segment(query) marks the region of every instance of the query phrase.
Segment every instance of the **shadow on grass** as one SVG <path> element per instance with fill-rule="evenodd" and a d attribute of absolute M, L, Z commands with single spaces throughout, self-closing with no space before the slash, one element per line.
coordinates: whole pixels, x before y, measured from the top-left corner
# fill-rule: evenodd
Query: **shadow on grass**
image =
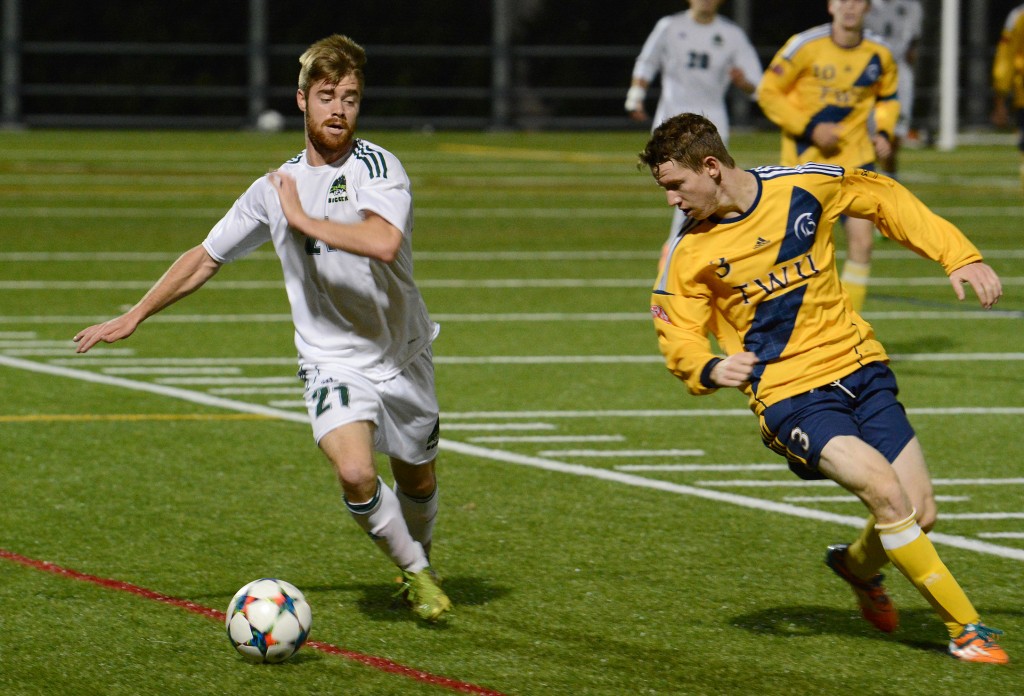
<path fill-rule="evenodd" d="M 309 592 L 358 592 L 361 596 L 356 601 L 356 606 L 364 616 L 375 621 L 396 622 L 417 621 L 404 601 L 397 596 L 398 584 L 392 585 L 385 583 L 351 583 L 345 584 L 316 586 L 307 588 Z M 484 578 L 459 576 L 444 577 L 443 588 L 452 600 L 456 614 L 460 606 L 483 606 L 510 593 L 507 587 L 497 586 Z M 443 628 L 446 624 L 440 623 L 435 625 L 422 624 L 432 628 Z"/>
<path fill-rule="evenodd" d="M 733 626 L 758 634 L 780 637 L 802 637 L 824 635 L 862 637 L 884 641 L 894 641 L 918 650 L 945 654 L 948 642 L 946 638 L 945 628 L 933 612 L 926 610 L 900 611 L 900 627 L 892 634 L 881 633 L 864 621 L 856 611 L 817 606 L 786 606 L 768 608 L 734 617 L 730 622 Z"/>

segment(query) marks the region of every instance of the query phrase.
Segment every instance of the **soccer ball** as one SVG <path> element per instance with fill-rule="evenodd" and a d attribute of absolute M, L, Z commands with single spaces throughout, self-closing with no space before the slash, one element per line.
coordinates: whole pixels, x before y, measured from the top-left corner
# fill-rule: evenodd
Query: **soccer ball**
<path fill-rule="evenodd" d="M 290 583 L 278 579 L 264 578 L 249 583 L 239 589 L 230 602 L 226 615 L 226 628 L 229 639 L 237 651 L 250 661 L 275 663 L 284 661 L 297 652 L 307 639 L 312 623 L 311 609 L 302 592 Z"/>
<path fill-rule="evenodd" d="M 283 130 L 285 125 L 285 117 L 279 112 L 273 109 L 269 109 L 258 114 L 256 121 L 256 127 L 258 131 L 269 133 L 279 132 Z"/>

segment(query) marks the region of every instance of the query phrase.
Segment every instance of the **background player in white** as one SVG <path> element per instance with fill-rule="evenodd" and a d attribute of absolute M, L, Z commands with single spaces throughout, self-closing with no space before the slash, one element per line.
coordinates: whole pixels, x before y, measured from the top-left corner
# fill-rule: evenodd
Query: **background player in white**
<path fill-rule="evenodd" d="M 435 462 L 438 433 L 438 407 L 434 389 L 431 344 L 438 332 L 412 279 L 411 236 L 413 223 L 410 181 L 395 155 L 354 136 L 363 88 L 364 49 L 347 37 L 333 35 L 311 45 L 301 56 L 297 102 L 305 117 L 305 150 L 279 168 L 254 182 L 200 244 L 181 256 L 134 307 L 121 316 L 77 333 L 77 352 L 84 353 L 99 341 L 110 343 L 130 336 L 142 321 L 201 287 L 223 264 L 240 258 L 266 242 L 272 242 L 281 262 L 292 314 L 306 403 L 318 445 L 333 464 L 353 518 L 404 573 L 404 592 L 418 617 L 434 622 L 450 609 L 451 602 L 438 585 L 428 559 L 437 507 Z M 396 484 L 393 491 L 377 476 L 373 450 L 388 454 Z"/>
<path fill-rule="evenodd" d="M 633 68 L 631 83 L 624 106 L 634 120 L 646 121 L 649 117 L 643 104 L 650 85 L 660 73 L 661 93 L 652 123 L 652 131 L 665 120 L 679 113 L 688 112 L 701 114 L 714 123 L 725 143 L 729 142 L 729 121 L 725 98 L 730 85 L 734 85 L 748 96 L 754 94 L 764 72 L 756 51 L 742 29 L 732 21 L 719 15 L 717 11 L 723 0 L 688 0 L 690 9 L 660 19 L 646 40 Z M 686 215 L 677 209 L 673 214 L 669 238 L 682 227 Z"/>
<path fill-rule="evenodd" d="M 922 6 L 918 0 L 872 0 L 870 8 L 865 18 L 865 29 L 881 36 L 889 46 L 896 61 L 899 78 L 897 97 L 900 104 L 900 113 L 891 141 L 891 150 L 887 157 L 878 156 L 882 171 L 894 177 L 897 172 L 897 155 L 901 143 L 911 135 L 913 127 L 913 110 L 915 79 L 914 71 L 918 56 L 919 43 L 922 34 L 923 16 Z"/>

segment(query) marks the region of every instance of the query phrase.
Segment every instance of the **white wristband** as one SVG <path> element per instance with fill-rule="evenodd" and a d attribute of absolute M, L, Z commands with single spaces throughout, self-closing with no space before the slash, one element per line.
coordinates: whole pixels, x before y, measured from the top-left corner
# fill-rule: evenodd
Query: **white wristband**
<path fill-rule="evenodd" d="M 624 106 L 626 111 L 632 112 L 642 108 L 644 100 L 646 96 L 646 89 L 638 85 L 633 85 L 628 90 Z"/>

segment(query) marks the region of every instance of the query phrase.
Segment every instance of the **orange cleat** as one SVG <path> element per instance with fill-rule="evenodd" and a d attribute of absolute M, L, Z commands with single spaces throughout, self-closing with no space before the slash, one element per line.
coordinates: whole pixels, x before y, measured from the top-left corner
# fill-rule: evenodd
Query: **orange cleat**
<path fill-rule="evenodd" d="M 1009 660 L 1007 653 L 993 638 L 997 635 L 1002 635 L 1002 631 L 988 627 L 980 623 L 966 625 L 964 631 L 959 637 L 951 639 L 949 645 L 949 652 L 951 656 L 962 661 L 969 662 L 997 664 L 1007 664 Z"/>
<path fill-rule="evenodd" d="M 880 573 L 867 580 L 856 577 L 846 566 L 846 555 L 848 544 L 836 544 L 828 547 L 825 562 L 832 571 L 851 586 L 859 604 L 862 616 L 878 630 L 887 633 L 893 633 L 898 626 L 898 613 L 883 584 L 884 576 Z"/>

